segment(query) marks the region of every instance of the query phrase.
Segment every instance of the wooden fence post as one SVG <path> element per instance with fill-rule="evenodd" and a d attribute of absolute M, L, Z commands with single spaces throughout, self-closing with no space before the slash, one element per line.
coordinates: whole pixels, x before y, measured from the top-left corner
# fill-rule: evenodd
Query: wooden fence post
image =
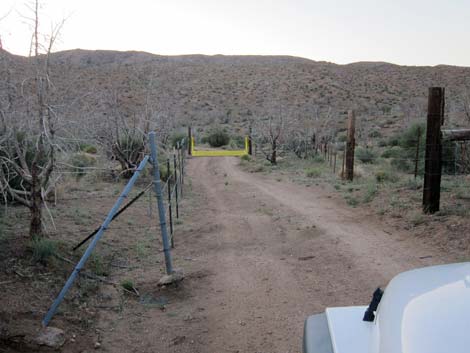
<path fill-rule="evenodd" d="M 192 137 L 191 126 L 188 126 L 188 155 L 192 155 L 191 154 Z"/>
<path fill-rule="evenodd" d="M 441 133 L 441 127 L 444 121 L 445 89 L 441 87 L 429 87 L 428 107 L 426 139 L 425 168 L 423 194 L 423 212 L 431 214 L 439 211 L 440 201 L 441 167 L 442 148 Z"/>
<path fill-rule="evenodd" d="M 354 176 L 354 161 L 355 139 L 355 113 L 351 109 L 348 113 L 348 130 L 347 134 L 346 153 L 346 172 L 345 179 L 351 181 L 353 180 Z"/>
<path fill-rule="evenodd" d="M 337 153 L 335 150 L 333 157 L 333 174 L 337 173 L 336 172 L 336 165 L 337 157 Z"/>
<path fill-rule="evenodd" d="M 248 146 L 248 153 L 251 157 L 252 155 L 252 127 L 249 128 Z"/>

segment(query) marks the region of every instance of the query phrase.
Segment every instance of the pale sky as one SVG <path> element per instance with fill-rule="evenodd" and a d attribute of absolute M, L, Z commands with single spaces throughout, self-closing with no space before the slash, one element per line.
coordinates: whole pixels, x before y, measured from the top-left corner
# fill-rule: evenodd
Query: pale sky
<path fill-rule="evenodd" d="M 470 0 L 243 0 L 44 0 L 42 30 L 47 33 L 51 22 L 57 22 L 63 17 L 68 17 L 55 51 L 78 48 L 87 49 L 136 50 L 165 55 L 190 54 L 289 55 L 344 64 L 359 61 L 385 61 L 403 65 L 432 65 L 441 64 L 470 66 Z M 28 15 L 24 1 L 0 0 L 0 33 L 4 48 L 12 53 L 24 55 L 28 54 L 31 32 L 21 15 Z"/>

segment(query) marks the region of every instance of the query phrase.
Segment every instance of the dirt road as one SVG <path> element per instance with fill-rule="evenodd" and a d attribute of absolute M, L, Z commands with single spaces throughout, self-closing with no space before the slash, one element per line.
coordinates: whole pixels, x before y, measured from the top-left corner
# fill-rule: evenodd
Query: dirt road
<path fill-rule="evenodd" d="M 183 267 L 188 275 L 182 287 L 166 294 L 172 301 L 166 316 L 157 311 L 136 313 L 138 304 L 127 311 L 139 316 L 136 324 L 125 324 L 115 327 L 121 338 L 116 341 L 108 334 L 103 346 L 112 351 L 126 350 L 131 340 L 135 352 L 257 352 L 272 353 L 300 352 L 303 322 L 307 315 L 323 311 L 326 306 L 367 304 L 375 287 L 384 285 L 397 273 L 407 269 L 442 262 L 434 250 L 424 248 L 406 234 L 397 234 L 358 209 L 352 209 L 319 187 L 308 187 L 277 181 L 264 175 L 246 173 L 239 168 L 237 158 L 195 158 L 189 161 L 188 174 L 193 190 L 192 204 L 186 208 L 183 228 L 179 231 L 174 255 L 178 265 Z M 154 291 L 155 273 L 147 274 L 141 291 Z"/>

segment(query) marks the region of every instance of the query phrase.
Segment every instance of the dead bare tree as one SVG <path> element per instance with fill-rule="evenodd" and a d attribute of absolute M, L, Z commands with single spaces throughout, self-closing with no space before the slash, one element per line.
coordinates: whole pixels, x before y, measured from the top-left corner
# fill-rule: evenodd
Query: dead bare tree
<path fill-rule="evenodd" d="M 283 139 L 286 132 L 286 128 L 285 119 L 280 111 L 276 117 L 270 117 L 265 121 L 259 120 L 255 129 L 257 142 L 259 149 L 264 155 L 267 160 L 272 164 L 277 164 L 278 156 L 284 142 Z"/>
<path fill-rule="evenodd" d="M 31 46 L 34 56 L 30 57 L 26 64 L 32 75 L 25 78 L 21 83 L 15 84 L 10 79 L 10 69 L 7 65 L 6 53 L 2 53 L 2 61 L 5 69 L 8 73 L 6 83 L 1 92 L 0 107 L 2 138 L 0 142 L 0 189 L 4 196 L 4 200 L 12 200 L 27 207 L 30 211 L 30 236 L 43 236 L 43 228 L 42 211 L 46 195 L 51 191 L 50 179 L 55 165 L 55 155 L 56 147 L 54 122 L 56 118 L 56 113 L 51 97 L 51 91 L 53 87 L 50 77 L 50 53 L 62 26 L 63 22 L 53 28 L 50 34 L 42 42 L 39 30 L 39 0 L 34 0 L 29 7 L 32 12 L 33 38 Z"/>
<path fill-rule="evenodd" d="M 111 158 L 119 162 L 121 169 L 121 175 L 126 178 L 130 177 L 142 159 L 147 147 L 147 135 L 150 130 L 156 130 L 159 143 L 164 145 L 168 143 L 173 125 L 169 115 L 158 107 L 153 98 L 155 82 L 152 77 L 145 77 L 136 70 L 128 74 L 135 82 L 130 81 L 123 87 L 116 84 L 101 95 L 101 103 L 106 117 L 100 127 L 95 129 L 93 136 Z M 132 91 L 133 96 L 139 96 L 140 90 L 145 90 L 145 98 L 143 102 L 130 102 L 126 99 Z M 141 86 L 142 82 L 146 85 L 143 89 Z"/>

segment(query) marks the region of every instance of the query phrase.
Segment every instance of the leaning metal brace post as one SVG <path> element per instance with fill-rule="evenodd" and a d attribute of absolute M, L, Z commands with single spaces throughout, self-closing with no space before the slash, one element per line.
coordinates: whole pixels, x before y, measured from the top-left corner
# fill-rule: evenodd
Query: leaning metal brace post
<path fill-rule="evenodd" d="M 165 258 L 166 270 L 167 274 L 169 275 L 173 273 L 171 255 L 166 224 L 165 211 L 161 187 L 160 175 L 158 162 L 157 155 L 157 150 L 155 140 L 155 132 L 150 132 L 149 137 L 151 152 L 151 157 L 153 165 L 154 181 L 154 189 L 156 194 L 157 200 L 157 204 L 158 208 L 162 239 L 163 245 L 163 249 Z"/>
<path fill-rule="evenodd" d="M 104 232 L 108 227 L 114 216 L 118 211 L 128 194 L 131 190 L 140 173 L 147 164 L 149 157 L 145 156 L 134 173 L 132 177 L 127 184 L 104 221 L 99 230 L 91 242 L 62 289 L 47 313 L 42 322 L 44 326 L 47 326 L 68 291 L 82 268 L 93 251 Z"/>

